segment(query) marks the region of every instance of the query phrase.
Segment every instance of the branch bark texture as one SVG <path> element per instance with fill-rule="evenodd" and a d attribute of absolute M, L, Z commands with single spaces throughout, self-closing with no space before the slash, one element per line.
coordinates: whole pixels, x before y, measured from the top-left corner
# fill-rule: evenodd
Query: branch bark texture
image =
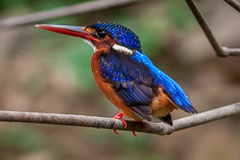
<path fill-rule="evenodd" d="M 238 1 L 234 0 L 223 0 L 230 5 L 239 12 L 240 12 L 240 3 Z"/>
<path fill-rule="evenodd" d="M 177 131 L 181 130 L 206 123 L 216 120 L 224 118 L 238 114 L 240 114 L 240 102 L 215 109 L 204 112 L 183 118 L 174 120 L 173 127 L 163 123 L 155 123 L 145 122 L 146 126 L 144 130 L 140 123 L 135 121 L 127 121 L 127 128 L 124 128 L 123 123 L 119 120 L 110 118 L 89 116 L 68 114 L 43 113 L 31 112 L 6 111 L 0 111 L 0 121 L 9 122 L 20 122 L 33 123 L 52 124 L 59 125 L 76 126 L 97 128 L 112 129 L 142 132 L 155 134 L 162 135 L 167 135 Z"/>

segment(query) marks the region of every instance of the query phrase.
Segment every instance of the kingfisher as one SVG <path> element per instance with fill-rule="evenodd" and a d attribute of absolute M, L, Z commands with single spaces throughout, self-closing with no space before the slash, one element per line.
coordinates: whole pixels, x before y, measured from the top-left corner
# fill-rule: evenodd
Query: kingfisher
<path fill-rule="evenodd" d="M 53 24 L 39 24 L 35 27 L 59 33 L 78 37 L 82 38 L 84 42 L 86 42 L 93 48 L 94 52 L 91 58 L 91 68 L 94 79 L 97 86 L 102 92 L 121 112 L 112 118 L 121 120 L 126 128 L 127 124 L 122 117 L 125 116 L 141 122 L 144 120 L 150 121 L 154 118 L 158 118 L 169 125 L 173 124 L 170 113 L 175 109 L 180 109 L 189 113 L 197 113 L 197 111 L 192 105 L 184 91 L 174 80 L 154 65 L 150 59 L 142 52 L 140 41 L 137 35 L 130 29 L 122 25 L 116 23 L 102 22 L 98 21 L 98 22 L 90 25 L 84 26 L 59 25 Z M 133 136 L 137 136 L 133 130 Z M 113 131 L 117 134 L 120 134 L 115 130 Z"/>

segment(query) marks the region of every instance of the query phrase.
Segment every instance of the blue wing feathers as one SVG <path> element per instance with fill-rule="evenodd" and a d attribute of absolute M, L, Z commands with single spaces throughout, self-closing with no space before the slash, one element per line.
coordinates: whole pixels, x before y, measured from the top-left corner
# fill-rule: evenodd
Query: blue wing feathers
<path fill-rule="evenodd" d="M 112 52 L 114 53 L 104 56 L 99 57 L 99 63 L 101 64 L 101 68 L 102 74 L 113 86 L 116 92 L 123 100 L 125 104 L 131 108 L 134 113 L 142 118 L 149 120 L 152 118 L 151 114 L 151 108 L 150 105 L 152 101 L 154 95 L 152 90 L 153 82 L 153 78 L 151 73 L 147 67 L 144 64 L 132 59 L 128 56 L 121 54 Z M 150 108 L 150 109 L 146 109 L 146 107 Z"/>
<path fill-rule="evenodd" d="M 153 93 L 151 88 L 153 84 L 153 79 L 151 74 L 148 68 L 136 61 L 134 61 L 128 58 L 128 57 L 124 59 L 122 55 L 112 53 L 111 55 L 104 57 L 100 58 L 100 62 L 102 71 L 102 74 L 110 80 L 115 85 L 115 89 L 119 91 L 127 102 L 128 102 L 132 105 L 138 104 L 142 104 L 147 105 L 145 104 L 150 104 L 153 97 Z"/>
<path fill-rule="evenodd" d="M 162 86 L 165 90 L 170 96 L 177 105 L 178 106 L 182 109 L 188 112 L 197 112 L 192 106 L 191 102 L 189 100 L 183 90 L 176 82 L 163 72 L 155 66 L 154 65 L 151 61 L 144 53 L 137 51 L 136 51 L 133 57 L 141 63 L 144 63 L 149 69 L 154 76 L 154 85 L 158 85 Z"/>
<path fill-rule="evenodd" d="M 153 86 L 162 86 L 172 102 L 178 107 L 188 112 L 197 112 L 192 106 L 189 100 L 181 87 L 173 80 L 167 75 L 155 66 L 145 54 L 138 51 L 137 50 L 133 56 L 126 56 L 122 54 L 116 53 L 112 53 L 108 55 L 99 57 L 99 62 L 101 65 L 101 69 L 103 77 L 105 77 L 112 83 L 116 93 L 120 95 L 123 99 L 125 104 L 130 107 L 134 113 L 146 119 L 151 120 L 151 108 L 149 105 L 151 104 L 153 97 Z M 147 105 L 150 110 L 146 109 Z"/>

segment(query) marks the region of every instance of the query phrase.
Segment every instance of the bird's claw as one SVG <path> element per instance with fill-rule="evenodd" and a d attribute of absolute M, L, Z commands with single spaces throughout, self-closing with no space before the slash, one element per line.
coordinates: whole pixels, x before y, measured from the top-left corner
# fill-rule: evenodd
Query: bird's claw
<path fill-rule="evenodd" d="M 126 121 L 122 119 L 123 114 L 120 112 L 120 113 L 113 117 L 113 119 L 117 119 L 121 120 L 124 125 L 124 128 L 128 127 L 127 126 L 127 125 Z M 120 134 L 115 130 L 117 129 L 113 129 L 114 133 L 118 135 Z"/>
<path fill-rule="evenodd" d="M 125 127 L 126 129 L 127 125 L 126 121 L 122 119 L 123 114 L 122 113 L 121 111 L 120 113 L 113 117 L 113 119 L 117 119 L 121 120 L 124 125 L 124 129 Z M 143 129 L 147 128 L 146 127 L 145 123 L 144 122 L 135 120 L 135 121 L 140 123 Z M 134 137 L 138 137 L 138 135 L 134 132 L 136 131 L 132 131 L 132 133 Z M 117 129 L 113 129 L 114 133 L 118 135 L 120 134 L 115 130 Z"/>
<path fill-rule="evenodd" d="M 127 125 L 126 121 L 122 119 L 123 114 L 120 112 L 120 113 L 113 117 L 113 119 L 118 119 L 122 121 L 124 125 L 124 128 L 128 127 L 127 126 Z"/>

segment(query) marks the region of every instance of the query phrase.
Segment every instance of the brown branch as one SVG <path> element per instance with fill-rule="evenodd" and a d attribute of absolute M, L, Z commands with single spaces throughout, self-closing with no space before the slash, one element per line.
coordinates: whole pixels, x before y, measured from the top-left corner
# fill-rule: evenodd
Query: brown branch
<path fill-rule="evenodd" d="M 221 46 L 221 45 L 215 37 L 212 32 L 208 24 L 200 12 L 196 4 L 193 0 L 185 0 L 193 14 L 195 18 L 198 22 L 203 31 L 208 39 L 210 43 L 215 51 L 217 55 L 217 56 L 221 57 L 234 56 L 240 56 L 240 49 L 235 49 L 224 47 Z"/>
<path fill-rule="evenodd" d="M 29 112 L 7 111 L 0 111 L 0 121 L 11 122 L 23 122 L 32 123 L 53 124 L 60 125 L 77 126 L 98 128 L 113 129 L 121 130 L 142 132 L 155 134 L 162 135 L 167 135 L 177 131 L 199 125 L 238 114 L 240 113 L 240 102 L 215 109 L 204 112 L 194 115 L 179 119 L 173 121 L 173 127 L 163 123 L 154 123 L 146 122 L 146 128 L 144 129 L 142 128 L 140 123 L 133 121 L 127 121 L 127 128 L 124 128 L 124 126 L 120 120 L 110 118 L 87 116 L 81 115 L 63 114 L 45 113 Z"/>
<path fill-rule="evenodd" d="M 238 1 L 234 0 L 223 0 L 230 5 L 239 12 L 240 12 L 240 3 Z"/>
<path fill-rule="evenodd" d="M 62 17 L 65 16 L 75 15 L 77 14 L 100 10 L 118 6 L 126 5 L 135 2 L 140 1 L 138 0 L 97 0 L 95 1 L 87 2 L 74 5 L 62 8 L 39 12 L 26 15 L 9 18 L 0 21 L 0 28 L 6 28 L 30 24 L 37 23 L 37 22 L 49 19 Z"/>

